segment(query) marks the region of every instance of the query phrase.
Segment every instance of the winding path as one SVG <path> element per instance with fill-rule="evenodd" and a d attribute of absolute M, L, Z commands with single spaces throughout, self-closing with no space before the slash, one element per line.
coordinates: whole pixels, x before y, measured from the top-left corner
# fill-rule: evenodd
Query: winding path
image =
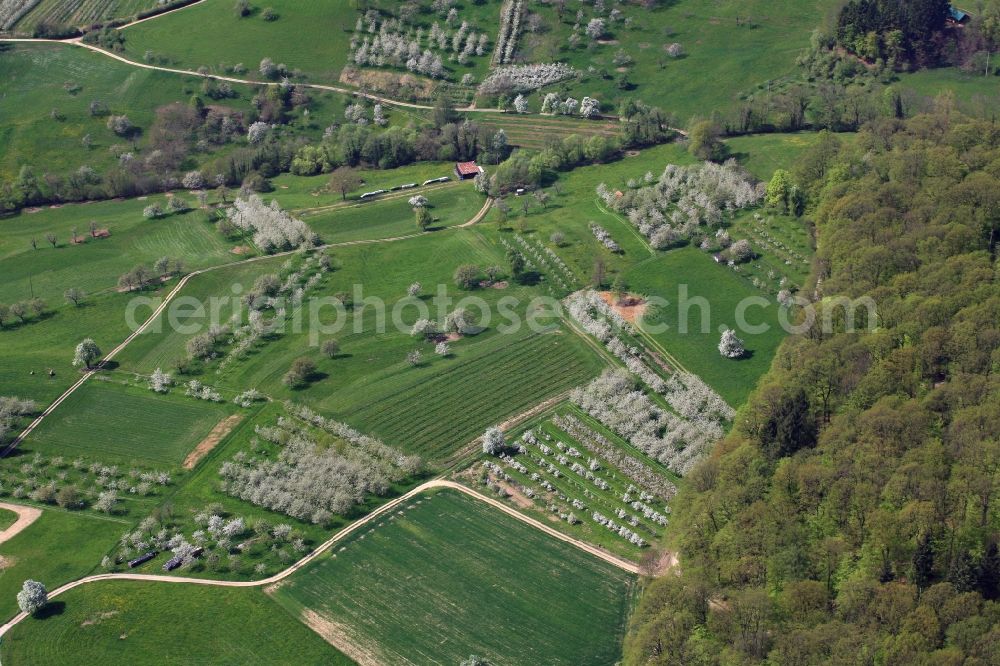
<path fill-rule="evenodd" d="M 0 43 L 47 43 L 64 44 L 81 47 L 101 54 L 126 64 L 144 69 L 153 70 L 201 78 L 205 78 L 253 86 L 281 86 L 281 81 L 264 81 L 205 73 L 186 69 L 165 67 L 136 61 L 95 45 L 84 42 L 82 37 L 63 39 L 33 38 L 0 38 Z M 381 104 L 423 111 L 433 110 L 435 106 L 416 103 L 406 102 L 345 87 L 316 83 L 296 82 L 295 86 L 338 93 L 367 99 Z M 507 111 L 490 108 L 478 108 L 473 104 L 454 109 L 462 113 L 474 113 L 504 115 Z M 199 4 L 198 2 L 126 25 L 118 29 L 123 29 L 142 21 L 146 21 Z M 667 127 L 685 139 L 689 134 L 681 128 Z M 616 115 L 601 115 L 601 119 L 618 120 Z"/>
<path fill-rule="evenodd" d="M 268 578 L 252 581 L 227 581 L 167 575 L 120 573 L 99 574 L 85 577 L 63 585 L 49 592 L 48 596 L 50 600 L 74 588 L 101 581 L 112 580 L 125 580 L 245 588 L 266 586 L 282 581 L 308 565 L 344 538 L 423 492 L 437 488 L 446 488 L 458 491 L 487 504 L 518 520 L 544 532 L 548 535 L 573 546 L 625 571 L 638 575 L 640 571 L 639 566 L 591 545 L 568 536 L 530 517 L 523 514 L 495 499 L 484 495 L 462 484 L 444 479 L 434 479 L 421 484 L 403 495 L 383 505 L 366 516 L 339 531 L 307 555 L 286 569 Z M 28 614 L 21 612 L 0 627 L 0 638 L 26 618 Z"/>
<path fill-rule="evenodd" d="M 41 509 L 34 507 L 23 505 L 0 502 L 0 509 L 5 509 L 15 513 L 19 517 L 8 527 L 0 532 L 0 545 L 9 540 L 28 527 L 40 517 L 42 513 Z"/>

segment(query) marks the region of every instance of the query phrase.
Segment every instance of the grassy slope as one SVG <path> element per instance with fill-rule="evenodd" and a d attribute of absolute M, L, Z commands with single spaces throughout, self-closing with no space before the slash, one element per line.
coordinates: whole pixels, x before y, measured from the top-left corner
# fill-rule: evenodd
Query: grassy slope
<path fill-rule="evenodd" d="M 91 573 L 109 551 L 119 536 L 128 529 L 128 523 L 84 514 L 73 514 L 54 508 L 46 508 L 37 520 L 14 538 L 0 546 L 0 555 L 6 563 L 0 570 L 0 615 L 4 620 L 17 612 L 16 595 L 25 579 L 41 580 L 49 589 Z"/>
<path fill-rule="evenodd" d="M 759 180 L 768 181 L 777 168 L 789 169 L 801 153 L 814 144 L 819 134 L 818 132 L 799 132 L 791 134 L 767 134 L 732 137 L 725 140 L 729 156 L 736 159 L 752 174 Z M 846 134 L 841 137 L 852 136 Z"/>
<path fill-rule="evenodd" d="M 285 613 L 259 590 L 212 588 L 198 586 L 117 581 L 99 583 L 75 589 L 54 601 L 53 615 L 43 619 L 30 619 L 17 626 L 4 640 L 2 656 L 5 663 L 71 664 L 125 663 L 139 665 L 210 663 L 215 664 L 303 664 L 347 665 L 354 663 Z"/>
<path fill-rule="evenodd" d="M 15 512 L 5 509 L 0 509 L 0 531 L 4 530 L 11 526 L 18 518 L 18 516 Z"/>
<path fill-rule="evenodd" d="M 274 0 L 266 4 L 280 15 L 274 22 L 264 21 L 257 13 L 245 18 L 238 18 L 231 2 L 211 1 L 124 30 L 127 55 L 140 61 L 147 50 L 166 57 L 176 65 L 192 69 L 205 66 L 216 73 L 223 73 L 224 67 L 242 63 L 250 70 L 246 78 L 259 79 L 258 65 L 264 57 L 270 57 L 277 63 L 285 63 L 290 70 L 300 70 L 313 82 L 336 83 L 341 69 L 346 64 L 351 30 L 354 26 L 356 15 L 349 0 Z"/>
<path fill-rule="evenodd" d="M 81 288 L 89 294 L 115 288 L 118 277 L 138 264 L 150 266 L 159 258 L 165 256 L 182 260 L 186 271 L 238 260 L 230 251 L 233 244 L 225 241 L 199 210 L 170 215 L 156 220 L 146 220 L 141 213 L 145 206 L 155 201 L 165 208 L 165 197 L 155 196 L 144 200 L 110 201 L 81 204 L 72 204 L 0 220 L 0 259 L 3 263 L 6 278 L 0 288 L 0 301 L 9 302 L 27 297 L 30 283 L 36 295 L 55 305 L 62 301 L 64 291 L 70 287 Z M 92 220 L 112 234 L 109 238 L 91 238 L 88 225 Z M 54 249 L 45 239 L 48 232 L 57 235 L 57 245 Z M 71 230 L 75 227 L 83 243 L 71 243 Z M 183 194 L 190 204 L 196 203 L 193 197 Z M 32 249 L 31 242 L 34 238 L 38 249 Z"/>
<path fill-rule="evenodd" d="M 688 370 L 700 376 L 734 406 L 742 404 L 760 377 L 767 369 L 784 333 L 777 325 L 777 306 L 772 300 L 766 308 L 754 306 L 747 309 L 746 318 L 750 324 L 768 324 L 769 331 L 756 335 L 742 333 L 749 356 L 735 361 L 722 357 L 717 350 L 721 326 L 736 327 L 736 310 L 741 300 L 751 297 L 761 298 L 761 293 L 726 267 L 716 264 L 708 255 L 694 248 L 682 248 L 668 253 L 629 271 L 626 277 L 631 289 L 647 295 L 655 295 L 670 301 L 661 320 L 669 329 L 652 336 L 680 360 Z M 687 333 L 680 332 L 679 291 L 685 285 L 689 299 L 701 297 L 707 300 L 711 323 L 704 332 L 701 326 L 702 309 L 695 305 L 687 310 Z"/>
<path fill-rule="evenodd" d="M 86 337 L 92 337 L 103 351 L 108 351 L 130 334 L 123 313 L 129 299 L 128 295 L 115 293 L 92 299 L 85 305 L 79 308 L 52 302 L 57 309 L 41 321 L 32 321 L 14 328 L 0 330 L 0 345 L 3 361 L 0 365 L 0 395 L 17 395 L 47 404 L 72 384 L 79 376 L 78 372 L 71 364 L 75 345 Z M 56 374 L 50 378 L 46 369 L 53 369 Z"/>
<path fill-rule="evenodd" d="M 80 48 L 47 44 L 22 44 L 0 55 L 0 95 L 4 100 L 4 122 L 0 130 L 0 175 L 15 175 L 21 164 L 36 165 L 39 171 L 68 171 L 86 164 L 100 171 L 114 163 L 115 157 L 107 150 L 112 144 L 127 143 L 106 128 L 106 118 L 90 116 L 88 108 L 91 101 L 99 100 L 107 104 L 113 114 L 127 114 L 136 127 L 148 129 L 153 120 L 155 108 L 173 101 L 185 101 L 200 84 L 193 78 L 137 68 Z M 94 143 L 89 151 L 82 146 L 81 138 L 89 133 Z M 229 100 L 226 104 L 239 108 L 248 107 L 247 100 Z M 72 95 L 63 87 L 69 81 L 81 87 Z M 66 119 L 58 121 L 49 117 L 52 109 L 57 109 Z"/>
<path fill-rule="evenodd" d="M 994 109 L 1000 100 L 1000 82 L 995 74 L 987 77 L 980 73 L 966 73 L 957 68 L 940 68 L 899 75 L 899 87 L 911 89 L 922 96 L 930 99 L 947 90 L 954 93 L 960 109 L 986 117 L 991 117 Z M 991 70 L 996 70 L 996 66 L 991 63 Z"/>
<path fill-rule="evenodd" d="M 408 201 L 414 192 L 385 194 L 386 199 L 360 203 L 349 203 L 334 207 L 302 212 L 301 216 L 320 236 L 325 242 L 339 242 L 363 239 L 386 238 L 416 233 L 415 214 Z M 465 223 L 485 204 L 483 196 L 476 192 L 470 183 L 452 183 L 444 186 L 416 191 L 428 198 L 430 205 L 429 209 L 434 219 L 432 228 L 438 229 Z"/>
<path fill-rule="evenodd" d="M 440 283 L 456 301 L 469 294 L 455 289 L 450 279 L 457 264 L 504 264 L 500 251 L 475 229 L 439 232 L 400 242 L 335 249 L 333 255 L 342 266 L 315 295 L 328 296 L 360 286 L 363 296 L 376 296 L 386 301 L 386 333 L 377 333 L 374 306 L 342 322 L 343 329 L 325 335 L 339 338 L 343 353 L 335 359 L 323 358 L 309 341 L 307 333 L 288 332 L 239 363 L 228 366 L 218 375 L 210 368 L 203 381 L 236 391 L 254 386 L 277 398 L 292 397 L 374 432 L 407 449 L 437 455 L 469 440 L 478 430 L 599 372 L 600 364 L 576 337 L 565 334 L 529 338 L 527 326 L 510 335 L 499 334 L 495 305 L 501 297 L 518 296 L 523 304 L 516 309 L 523 315 L 525 302 L 535 294 L 530 289 L 513 287 L 505 290 L 485 289 L 474 293 L 493 306 L 493 323 L 487 332 L 452 343 L 452 358 L 436 357 L 431 343 L 418 341 L 392 326 L 392 310 L 411 282 L 420 281 L 431 295 Z M 123 369 L 147 373 L 159 366 L 168 367 L 182 354 L 187 336 L 172 332 L 139 337 L 120 357 Z M 257 275 L 277 269 L 277 262 L 265 262 L 212 272 L 191 281 L 188 293 L 200 298 L 230 293 L 232 283 L 249 287 Z M 296 357 L 312 356 L 324 378 L 305 389 L 292 391 L 281 384 L 281 378 Z M 403 359 L 412 349 L 420 349 L 425 357 L 421 366 L 411 369 Z M 530 363 L 522 351 L 530 348 L 552 357 L 542 363 Z M 400 309 L 401 320 L 409 326 L 419 316 L 413 305 Z M 322 323 L 333 326 L 337 316 L 329 307 L 320 313 Z M 486 387 L 492 385 L 506 397 L 502 401 Z M 383 400 L 395 405 L 386 415 Z M 437 317 L 437 307 L 428 303 L 432 313 Z M 464 405 L 456 415 L 456 404 Z"/>
<path fill-rule="evenodd" d="M 293 577 L 275 593 L 280 603 L 297 615 L 308 608 L 339 624 L 352 641 L 380 654 L 384 663 L 455 663 L 475 652 L 494 663 L 609 664 L 619 657 L 624 618 L 629 606 L 633 577 L 545 535 L 477 501 L 452 491 L 442 491 L 357 537 Z"/>
<path fill-rule="evenodd" d="M 623 96 L 633 96 L 673 112 L 683 125 L 693 116 L 707 117 L 712 111 L 730 107 L 741 93 L 760 83 L 793 73 L 797 55 L 809 45 L 809 36 L 826 10 L 835 3 L 831 0 L 722 0 L 708 4 L 697 0 L 677 0 L 650 13 L 632 4 L 623 6 L 624 16 L 634 16 L 635 28 L 615 27 L 610 38 L 618 43 L 596 44 L 585 38 L 580 48 L 568 50 L 568 39 L 578 6 L 570 5 L 561 24 L 556 21 L 554 9 L 532 6 L 532 10 L 541 13 L 553 30 L 523 39 L 521 52 L 532 62 L 563 60 L 584 71 L 591 67 L 609 72 L 609 81 L 593 74 L 569 86 L 574 97 L 595 96 L 612 109 Z M 615 86 L 618 73 L 612 60 L 618 49 L 624 49 L 636 63 L 627 70 L 634 89 L 625 93 Z M 666 55 L 665 46 L 675 42 L 682 43 L 686 56 L 675 60 Z M 752 18 L 755 27 L 736 24 L 738 18 Z M 588 9 L 587 20 L 593 15 Z"/>
<path fill-rule="evenodd" d="M 155 466 L 179 466 L 187 454 L 233 409 L 232 405 L 211 403 L 183 396 L 178 389 L 167 395 L 158 395 L 148 390 L 92 380 L 75 392 L 60 406 L 58 418 L 46 419 L 30 437 L 31 448 L 48 456 L 61 455 L 68 457 L 82 455 L 106 462 L 139 463 Z"/>
<path fill-rule="evenodd" d="M 33 165 L 39 178 L 44 172 L 64 173 L 86 164 L 101 173 L 116 162 L 116 157 L 108 150 L 111 145 L 130 143 L 107 130 L 105 117 L 91 117 L 88 104 L 95 99 L 103 101 L 113 114 L 127 114 L 135 126 L 144 131 L 129 149 L 141 159 L 148 150 L 148 132 L 158 107 L 174 102 L 187 103 L 192 95 L 200 93 L 203 79 L 139 68 L 81 48 L 49 44 L 19 44 L 15 46 L 0 45 L 0 98 L 4 114 L 0 134 L 0 176 L 13 177 L 22 164 Z M 307 117 L 300 108 L 288 114 L 289 123 L 283 131 L 318 140 L 326 127 L 335 122 L 342 122 L 346 97 L 336 93 L 311 90 Z M 238 97 L 211 103 L 249 113 L 254 90 L 253 86 L 231 84 Z M 226 144 L 207 154 L 198 153 L 182 166 L 191 170 L 213 155 L 226 154 L 235 144 Z M 203 4 L 180 13 L 197 10 L 203 6 L 224 7 L 227 13 L 232 9 L 228 2 Z M 404 122 L 402 113 L 392 113 L 388 115 L 394 124 Z M 86 149 L 80 140 L 88 133 L 93 141 L 92 148 Z M 81 88 L 72 95 L 64 86 L 69 82 Z M 173 19 L 171 15 L 151 21 L 148 26 Z M 55 121 L 50 115 L 55 108 L 65 119 Z M 247 65 L 255 69 L 256 61 Z M 172 33 L 167 40 L 176 40 Z"/>

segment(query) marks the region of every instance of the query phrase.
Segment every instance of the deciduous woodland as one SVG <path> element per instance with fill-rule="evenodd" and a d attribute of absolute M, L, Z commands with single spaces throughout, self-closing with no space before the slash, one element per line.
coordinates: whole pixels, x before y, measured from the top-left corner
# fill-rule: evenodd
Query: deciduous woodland
<path fill-rule="evenodd" d="M 1000 300 L 995 263 L 1000 222 L 1000 133 L 993 124 L 964 117 L 945 107 L 905 122 L 888 120 L 866 126 L 852 145 L 828 134 L 801 157 L 793 176 L 808 194 L 820 245 L 807 291 L 819 309 L 816 321 L 781 346 L 771 369 L 713 455 L 690 471 L 674 503 L 672 543 L 683 555 L 679 573 L 651 582 L 632 620 L 625 651 L 628 663 L 994 663 L 1000 630 L 1000 556 L 997 549 L 997 507 L 1000 478 Z M 874 299 L 878 306 L 871 332 L 852 332 L 836 297 Z M 824 316 L 834 324 L 830 332 L 821 327 Z"/>

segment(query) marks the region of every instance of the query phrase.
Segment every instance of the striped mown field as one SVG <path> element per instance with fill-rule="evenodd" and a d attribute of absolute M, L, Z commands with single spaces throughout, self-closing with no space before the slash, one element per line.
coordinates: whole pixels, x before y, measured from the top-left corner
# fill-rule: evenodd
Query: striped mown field
<path fill-rule="evenodd" d="M 282 583 L 273 594 L 279 603 L 320 630 L 335 628 L 340 638 L 360 647 L 382 664 L 455 664 L 475 653 L 497 664 L 573 664 L 579 666 L 615 663 L 619 658 L 625 620 L 635 586 L 635 577 L 457 491 L 445 490 L 414 500 Z"/>

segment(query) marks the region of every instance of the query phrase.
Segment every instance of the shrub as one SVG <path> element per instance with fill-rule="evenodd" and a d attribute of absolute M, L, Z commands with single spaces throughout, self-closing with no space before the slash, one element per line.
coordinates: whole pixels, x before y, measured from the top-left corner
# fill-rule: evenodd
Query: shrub
<path fill-rule="evenodd" d="M 329 358 L 335 358 L 340 351 L 340 343 L 335 339 L 330 338 L 324 341 L 321 346 L 321 352 Z"/>
<path fill-rule="evenodd" d="M 480 270 L 476 265 L 466 264 L 457 267 L 454 273 L 453 278 L 456 286 L 466 289 L 472 288 L 478 280 L 480 274 Z"/>
<path fill-rule="evenodd" d="M 300 357 L 294 361 L 290 369 L 283 377 L 283 383 L 290 388 L 297 388 L 305 385 L 316 370 L 316 366 L 312 359 L 305 357 Z"/>

